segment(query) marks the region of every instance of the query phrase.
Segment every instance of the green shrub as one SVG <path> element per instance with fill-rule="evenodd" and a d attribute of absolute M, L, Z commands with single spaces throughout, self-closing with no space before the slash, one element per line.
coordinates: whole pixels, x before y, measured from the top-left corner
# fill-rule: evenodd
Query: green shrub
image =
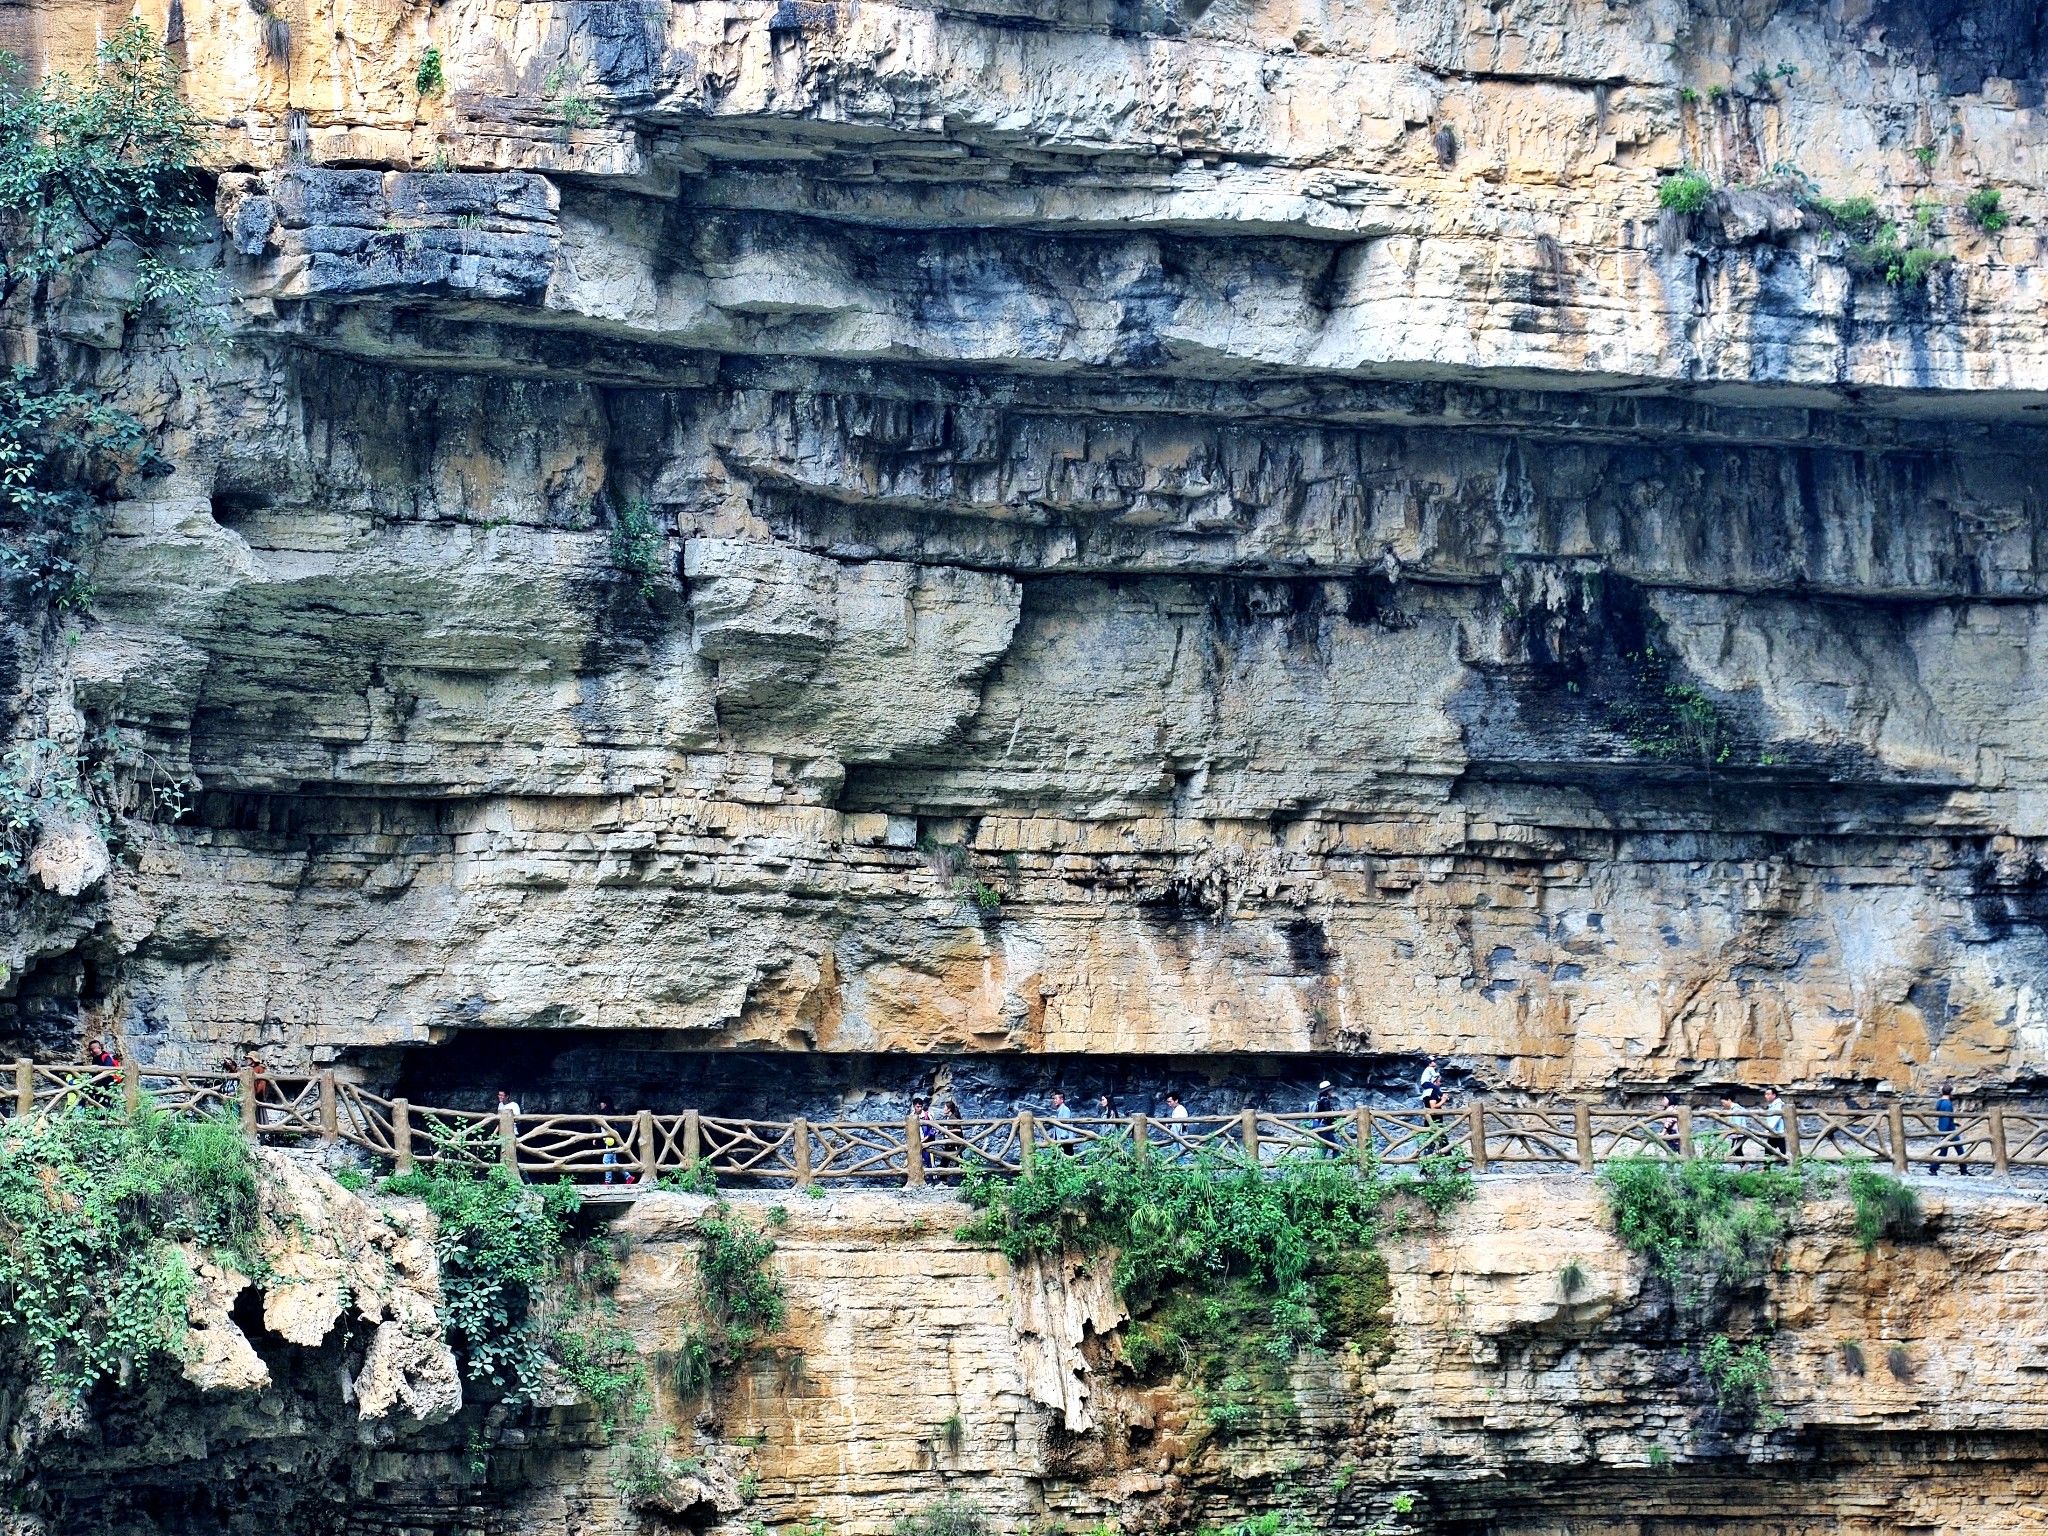
<path fill-rule="evenodd" d="M 1964 204 L 1965 213 L 1979 230 L 1987 234 L 1998 234 L 2010 224 L 2010 217 L 2002 208 L 2002 193 L 1996 188 L 1986 186 L 1978 189 L 1969 195 Z"/>
<path fill-rule="evenodd" d="M 1704 210 L 1712 199 L 1714 187 L 1707 177 L 1695 170 L 1687 168 L 1665 177 L 1659 184 L 1658 197 L 1660 207 L 1684 215 L 1696 214 Z"/>
<path fill-rule="evenodd" d="M 581 1205 L 579 1195 L 572 1185 L 528 1186 L 500 1164 L 481 1169 L 465 1164 L 437 1163 L 385 1181 L 384 1192 L 422 1200 L 439 1220 L 436 1248 L 441 1270 L 444 1324 L 471 1380 L 491 1382 L 513 1401 L 529 1400 L 546 1380 L 550 1359 L 537 1308 L 566 1250 L 569 1219 Z"/>
<path fill-rule="evenodd" d="M 657 522 L 645 500 L 634 500 L 623 504 L 615 517 L 609 534 L 609 549 L 612 562 L 621 573 L 633 579 L 642 598 L 653 596 L 661 576 L 666 575 L 666 544 Z"/>
<path fill-rule="evenodd" d="M 1917 1194 L 1906 1184 L 1879 1171 L 1873 1164 L 1861 1163 L 1852 1168 L 1847 1179 L 1848 1191 L 1854 1209 L 1854 1231 L 1861 1249 L 1869 1253 L 1882 1239 L 1914 1236 L 1921 1230 L 1923 1214 Z"/>
<path fill-rule="evenodd" d="M 0 1123 L 0 1321 L 43 1383 L 72 1397 L 131 1368 L 139 1374 L 183 1342 L 192 1276 L 177 1243 L 192 1243 L 251 1275 L 261 1275 L 256 1172 L 252 1152 L 233 1119 L 181 1120 L 146 1105 L 133 1118 L 117 1107 L 96 1105 Z"/>
<path fill-rule="evenodd" d="M 643 1419 L 652 1411 L 646 1396 L 647 1376 L 630 1335 L 617 1321 L 613 1310 L 607 1305 L 595 1307 L 583 1319 L 555 1330 L 550 1343 L 558 1367 L 583 1400 L 596 1406 L 608 1435 L 628 1418 Z"/>
<path fill-rule="evenodd" d="M 993 1536 L 993 1527 L 986 1513 L 978 1504 L 959 1496 L 949 1495 L 912 1514 L 899 1517 L 892 1527 L 896 1536 Z"/>
<path fill-rule="evenodd" d="M 1952 260 L 1952 256 L 1932 246 L 1902 242 L 1897 225 L 1888 221 L 1879 225 L 1870 239 L 1851 243 L 1846 254 L 1851 270 L 1863 275 L 1879 277 L 1891 286 L 1912 290 L 1924 288 L 1933 270 Z"/>
<path fill-rule="evenodd" d="M 664 1191 L 707 1195 L 715 1193 L 717 1186 L 715 1171 L 709 1159 L 701 1158 L 692 1167 L 674 1169 L 660 1174 L 657 1180 L 658 1187 Z"/>
<path fill-rule="evenodd" d="M 676 1372 L 677 1388 L 687 1395 L 705 1387 L 739 1364 L 761 1336 L 781 1326 L 786 1316 L 786 1297 L 780 1280 L 769 1266 L 776 1247 L 773 1240 L 737 1219 L 728 1203 L 721 1200 L 699 1221 L 698 1304 L 704 1320 L 701 1327 L 685 1337 L 679 1351 Z"/>
<path fill-rule="evenodd" d="M 1632 1250 L 1644 1255 L 1671 1286 L 1681 1307 L 1706 1309 L 1730 1291 L 1752 1284 L 1766 1271 L 1802 1187 L 1801 1175 L 1784 1167 L 1741 1168 L 1709 1158 L 1628 1157 L 1611 1160 L 1601 1172 L 1620 1238 Z"/>
<path fill-rule="evenodd" d="M 1193 1384 L 1211 1432 L 1227 1437 L 1255 1419 L 1291 1416 L 1287 1364 L 1300 1350 L 1338 1341 L 1375 1352 L 1386 1343 L 1387 1276 L 1378 1246 L 1392 1197 L 1409 1194 L 1437 1213 L 1468 1197 L 1473 1182 L 1461 1153 L 1437 1153 L 1413 1178 L 1389 1179 L 1348 1159 L 1296 1156 L 1261 1169 L 1208 1153 L 1184 1159 L 1160 1148 L 1141 1158 L 1128 1140 L 1104 1140 L 1075 1149 L 1041 1149 L 1029 1174 L 1011 1177 L 986 1168 L 970 1168 L 961 1193 L 978 1213 L 957 1235 L 998 1249 L 1015 1263 L 1071 1251 L 1112 1256 L 1111 1282 L 1133 1316 L 1118 1345 L 1124 1364 L 1139 1376 L 1170 1370 Z"/>
<path fill-rule="evenodd" d="M 438 47 L 430 45 L 423 53 L 416 70 L 415 83 L 417 93 L 423 97 L 434 94 L 443 89 L 445 83 L 442 56 Z"/>
<path fill-rule="evenodd" d="M 1770 1428 L 1784 1420 L 1772 1404 L 1772 1373 L 1768 1353 L 1760 1343 L 1753 1341 L 1737 1345 L 1725 1335 L 1716 1334 L 1702 1349 L 1700 1359 L 1702 1370 L 1714 1390 L 1717 1406 L 1724 1418 L 1737 1425 Z"/>
<path fill-rule="evenodd" d="M 1833 229 L 1847 233 L 1866 236 L 1875 230 L 1881 217 L 1873 198 L 1859 194 L 1837 200 L 1814 196 L 1807 203 Z"/>

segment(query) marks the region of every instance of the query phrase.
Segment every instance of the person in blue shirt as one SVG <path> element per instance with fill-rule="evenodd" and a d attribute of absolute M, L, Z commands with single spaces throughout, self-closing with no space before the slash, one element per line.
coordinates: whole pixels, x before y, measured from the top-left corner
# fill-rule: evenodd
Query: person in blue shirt
<path fill-rule="evenodd" d="M 1957 1160 L 1959 1176 L 1971 1176 L 1966 1148 L 1957 1132 L 1952 1082 L 1944 1080 L 1935 1106 L 1937 1134 L 1943 1138 L 1928 1165 L 1930 1176 L 1938 1176 L 1940 1168 L 1938 1159 L 1949 1158 Z"/>

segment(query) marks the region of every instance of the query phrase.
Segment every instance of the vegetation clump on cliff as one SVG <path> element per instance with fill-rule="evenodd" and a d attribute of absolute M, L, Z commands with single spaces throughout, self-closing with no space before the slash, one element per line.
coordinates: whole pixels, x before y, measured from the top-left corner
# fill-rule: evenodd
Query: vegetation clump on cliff
<path fill-rule="evenodd" d="M 187 1249 L 205 1251 L 246 1274 L 259 1273 L 257 1185 L 253 1155 L 238 1126 L 228 1119 L 181 1120 L 145 1105 L 136 1113 L 86 1102 L 66 1111 L 11 1120 L 0 1126 L 0 1321 L 41 1383 L 76 1398 L 103 1380 L 140 1376 L 184 1343 L 193 1276 Z"/>
<path fill-rule="evenodd" d="M 1759 1281 L 1771 1266 L 1795 1205 L 1805 1195 L 1833 1188 L 1832 1174 L 1774 1165 L 1742 1167 L 1712 1155 L 1679 1159 L 1645 1156 L 1614 1159 L 1601 1170 L 1619 1237 L 1670 1285 L 1682 1322 L 1698 1327 L 1726 1314 L 1736 1294 Z M 1700 1347 L 1699 1362 L 1724 1420 L 1735 1426 L 1771 1428 L 1783 1419 L 1772 1405 L 1769 1350 L 1758 1340 L 1739 1342 L 1716 1332 Z M 1851 1167 L 1846 1180 L 1854 1234 L 1865 1253 L 1885 1238 L 1908 1238 L 1920 1230 L 1922 1215 L 1918 1196 L 1905 1184 L 1866 1163 Z"/>
<path fill-rule="evenodd" d="M 1029 1172 L 1011 1177 L 984 1168 L 970 1171 L 961 1193 L 979 1212 L 957 1235 L 996 1248 L 1014 1263 L 1072 1252 L 1113 1255 L 1112 1284 L 1134 1318 L 1121 1344 L 1124 1363 L 1140 1375 L 1173 1368 L 1195 1384 L 1212 1430 L 1225 1435 L 1284 1403 L 1286 1365 L 1301 1351 L 1341 1340 L 1365 1352 L 1383 1344 L 1387 1278 L 1377 1245 L 1386 1231 L 1404 1226 L 1411 1209 L 1396 1197 L 1413 1194 L 1429 1213 L 1441 1214 L 1469 1196 L 1472 1181 L 1460 1156 L 1445 1153 L 1426 1160 L 1416 1177 L 1396 1177 L 1337 1158 L 1295 1157 L 1259 1168 L 1207 1153 L 1184 1160 L 1140 1153 L 1127 1139 L 1039 1151 Z"/>
<path fill-rule="evenodd" d="M 60 74 L 34 81 L 12 55 L 0 55 L 0 306 L 32 318 L 43 305 L 99 301 L 131 315 L 155 305 L 179 323 L 196 308 L 206 279 L 171 258 L 201 234 L 211 200 L 196 165 L 200 142 L 197 119 L 177 94 L 177 68 L 139 17 L 130 19 L 101 44 L 94 74 L 79 82 Z M 140 424 L 90 391 L 58 380 L 48 362 L 39 368 L 17 367 L 0 385 L 0 570 L 23 578 L 31 595 L 61 608 L 82 608 L 91 601 L 91 585 L 74 557 L 99 505 L 97 490 L 119 470 L 145 467 L 147 438 Z"/>
<path fill-rule="evenodd" d="M 704 1323 L 684 1338 L 678 1357 L 677 1376 L 679 1388 L 686 1393 L 700 1389 L 736 1367 L 759 1338 L 782 1324 L 787 1309 L 782 1284 L 768 1264 L 776 1248 L 773 1240 L 738 1220 L 727 1202 L 721 1200 L 696 1225 L 702 1241 L 698 1256 L 698 1304 Z"/>
<path fill-rule="evenodd" d="M 436 1254 L 440 1264 L 444 1325 L 470 1379 L 500 1388 L 514 1402 L 532 1398 L 548 1376 L 550 1353 L 539 1304 L 569 1246 L 569 1221 L 580 1206 L 580 1195 L 569 1185 L 528 1186 L 503 1166 L 476 1167 L 448 1160 L 384 1181 L 384 1192 L 421 1200 L 437 1217 Z"/>

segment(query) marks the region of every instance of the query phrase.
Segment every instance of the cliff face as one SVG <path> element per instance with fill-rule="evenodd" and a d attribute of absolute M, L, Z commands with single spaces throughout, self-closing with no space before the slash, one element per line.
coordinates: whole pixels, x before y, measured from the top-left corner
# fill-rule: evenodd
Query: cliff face
<path fill-rule="evenodd" d="M 16 909 L 9 987 L 21 1038 L 51 1046 L 88 1015 L 166 1060 L 254 1043 L 287 1058 L 424 1041 L 449 1028 L 659 1029 L 688 1044 L 833 1050 L 1456 1051 L 1530 1088 L 1711 1073 L 1753 1080 L 2027 1078 L 2043 1052 L 2043 526 L 2036 409 L 2048 379 L 2037 251 L 2039 28 L 1980 7 L 1962 33 L 1932 7 L 1307 7 L 484 4 L 252 7 L 192 0 L 174 18 L 190 94 L 217 125 L 229 350 L 175 349 L 85 294 L 59 323 L 78 364 L 164 424 L 170 473 L 126 486 L 97 554 L 98 604 L 68 648 L 17 631 L 20 731 L 64 739 L 115 726 L 122 773 L 189 788 L 185 814 L 135 825 L 110 878 Z M 1787 191 L 1795 170 L 1831 198 L 1866 190 L 1954 254 L 1919 291 L 1856 272 Z M 30 54 L 75 61 L 100 13 L 61 5 L 0 13 Z M 1658 175 L 1688 162 L 1734 190 L 1692 218 L 1658 211 Z M 2019 222 L 1987 237 L 1960 210 L 1976 185 L 1998 185 Z M 432 46 L 446 84 L 422 99 L 415 77 Z"/>
<path fill-rule="evenodd" d="M 162 428 L 168 473 L 126 483 L 96 553 L 97 602 L 68 645 L 34 624 L 11 634 L 17 734 L 80 743 L 111 726 L 120 783 L 184 786 L 173 815 L 141 788 L 111 874 L 78 828 L 11 913 L 7 997 L 20 1043 L 50 1050 L 96 1026 L 165 1061 L 254 1045 L 285 1061 L 428 1041 L 452 1029 L 659 1030 L 668 1044 L 835 1051 L 1454 1052 L 1512 1085 L 1550 1089 L 1705 1074 L 1731 1080 L 2031 1080 L 2048 1048 L 2044 588 L 2041 27 L 2020 5 L 1271 5 L 339 3 L 150 5 L 216 133 L 227 348 L 178 347 L 91 291 L 63 307 L 52 347 Z M 1952 259 L 1918 285 L 1886 282 L 1806 202 L 1861 192 Z M 52 64 L 89 52 L 98 6 L 0 8 L 3 39 Z M 1695 216 L 1659 210 L 1659 176 L 1689 164 L 1723 189 Z M 2016 222 L 1986 235 L 1962 207 L 1993 185 Z"/>
<path fill-rule="evenodd" d="M 1298 1357 L 1252 1418 L 1224 1437 L 1210 1429 L 1202 1392 L 1181 1376 L 1133 1377 L 1111 1350 L 1123 1317 L 1100 1264 L 1016 1269 L 951 1237 L 966 1208 L 942 1198 L 846 1194 L 789 1203 L 772 1264 L 789 1297 L 788 1322 L 709 1396 L 678 1396 L 669 1363 L 694 1324 L 701 1196 L 646 1197 L 613 1229 L 627 1249 L 616 1314 L 656 1373 L 655 1424 L 671 1436 L 669 1477 L 635 1485 L 591 1409 L 565 1390 L 521 1411 L 490 1406 L 455 1381 L 444 1347 L 389 1348 L 351 1323 L 436 1300 L 430 1220 L 414 1206 L 371 1208 L 272 1154 L 270 1205 L 282 1214 L 262 1304 L 207 1312 L 183 1383 L 156 1382 L 142 1398 L 104 1391 L 87 1417 L 47 1424 L 9 1398 L 14 1454 L 5 1469 L 25 1536 L 81 1531 L 276 1530 L 596 1536 L 619 1531 L 813 1529 L 874 1536 L 945 1495 L 979 1504 L 1001 1530 L 1188 1531 L 1275 1510 L 1312 1531 L 1373 1531 L 1402 1493 L 1413 1502 L 1397 1529 L 1472 1536 L 1651 1536 L 1677 1528 L 1720 1536 L 2041 1531 L 2048 1480 L 2048 1401 L 2039 1379 L 2048 1222 L 2039 1203 L 1992 1191 L 1931 1195 L 1922 1237 L 1861 1252 L 1841 1200 L 1810 1202 L 1795 1222 L 1778 1270 L 1727 1325 L 1766 1339 L 1780 1426 L 1751 1431 L 1718 1410 L 1693 1345 L 1676 1343 L 1668 1291 L 1614 1241 L 1603 1197 L 1580 1178 L 1494 1179 L 1438 1230 L 1421 1229 L 1386 1246 L 1388 1288 L 1361 1343 Z M 352 1299 L 334 1306 L 335 1251 L 354 1255 Z M 740 1220 L 763 1222 L 775 1197 L 740 1197 Z"/>

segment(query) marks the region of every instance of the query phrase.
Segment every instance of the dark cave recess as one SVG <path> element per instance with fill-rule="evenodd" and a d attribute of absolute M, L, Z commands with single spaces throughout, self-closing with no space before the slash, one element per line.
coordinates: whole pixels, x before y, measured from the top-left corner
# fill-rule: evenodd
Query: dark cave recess
<path fill-rule="evenodd" d="M 749 1119 L 893 1119 L 908 1113 L 913 1093 L 954 1098 L 968 1117 L 1009 1115 L 1020 1109 L 1049 1112 L 1054 1092 L 1064 1093 L 1077 1115 L 1086 1115 L 1096 1095 L 1110 1094 L 1117 1114 L 1165 1114 L 1167 1092 L 1179 1094 L 1193 1115 L 1310 1109 L 1322 1079 L 1331 1081 L 1341 1105 L 1393 1108 L 1414 1106 L 1423 1058 L 1405 1055 L 1372 1057 L 1220 1055 L 1192 1057 L 1109 1055 L 938 1055 L 695 1051 L 651 1048 L 643 1038 L 587 1032 L 568 1034 L 470 1031 L 440 1044 L 408 1050 L 381 1072 L 365 1060 L 370 1086 L 424 1104 L 461 1109 L 488 1109 L 502 1087 L 529 1113 L 590 1113 L 606 1100 L 614 1111 L 699 1112 Z M 1446 1077 L 1454 1091 L 1465 1075 L 1447 1062 Z"/>

